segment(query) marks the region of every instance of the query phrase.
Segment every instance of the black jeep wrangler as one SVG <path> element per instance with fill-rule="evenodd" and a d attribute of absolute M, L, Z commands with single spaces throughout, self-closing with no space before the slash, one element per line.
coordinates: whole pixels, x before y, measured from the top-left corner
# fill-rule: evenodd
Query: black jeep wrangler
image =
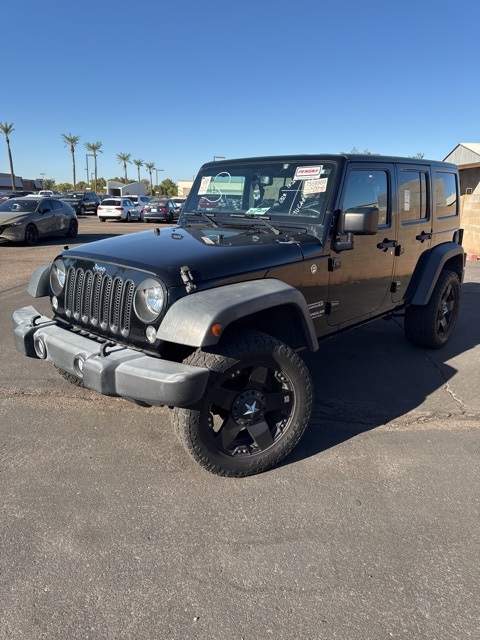
<path fill-rule="evenodd" d="M 308 371 L 298 353 L 301 349 L 317 350 L 319 339 L 403 309 L 406 338 L 421 347 L 437 349 L 449 340 L 457 320 L 465 257 L 461 244 L 459 182 L 457 168 L 451 164 L 396 157 L 348 155 L 302 155 L 210 162 L 201 168 L 177 225 L 99 241 L 62 252 L 51 265 L 38 268 L 28 286 L 32 297 L 50 296 L 53 318 L 42 317 L 31 305 L 14 312 L 16 348 L 25 355 L 50 361 L 69 380 L 105 395 L 124 397 L 141 405 L 166 405 L 172 408 L 172 422 L 179 438 L 196 461 L 212 473 L 228 476 L 246 476 L 271 468 L 296 446 L 308 424 L 312 405 L 312 387 Z"/>

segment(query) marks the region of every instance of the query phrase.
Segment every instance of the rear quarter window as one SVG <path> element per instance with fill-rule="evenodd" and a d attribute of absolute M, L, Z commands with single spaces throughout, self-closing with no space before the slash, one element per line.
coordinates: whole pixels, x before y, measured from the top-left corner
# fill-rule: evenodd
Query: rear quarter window
<path fill-rule="evenodd" d="M 456 174 L 442 171 L 437 171 L 435 174 L 434 188 L 435 192 L 436 216 L 438 218 L 444 218 L 458 215 L 458 195 L 457 178 Z"/>

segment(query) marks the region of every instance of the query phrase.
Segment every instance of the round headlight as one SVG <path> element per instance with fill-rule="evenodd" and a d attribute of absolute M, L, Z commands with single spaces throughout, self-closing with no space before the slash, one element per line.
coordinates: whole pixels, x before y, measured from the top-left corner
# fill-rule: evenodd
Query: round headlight
<path fill-rule="evenodd" d="M 65 284 L 66 276 L 66 269 L 64 264 L 62 260 L 56 259 L 53 264 L 50 273 L 50 283 L 52 291 L 57 295 L 59 295 L 63 289 Z"/>
<path fill-rule="evenodd" d="M 148 309 L 153 314 L 157 315 L 161 312 L 163 305 L 164 297 L 163 290 L 161 286 L 155 286 L 144 290 L 143 294 L 145 298 L 145 302 Z"/>
<path fill-rule="evenodd" d="M 135 296 L 135 301 L 134 305 L 137 316 L 145 323 L 152 323 L 161 313 L 165 303 L 165 290 L 161 283 L 153 279 L 147 279 L 141 283 L 137 289 Z"/>

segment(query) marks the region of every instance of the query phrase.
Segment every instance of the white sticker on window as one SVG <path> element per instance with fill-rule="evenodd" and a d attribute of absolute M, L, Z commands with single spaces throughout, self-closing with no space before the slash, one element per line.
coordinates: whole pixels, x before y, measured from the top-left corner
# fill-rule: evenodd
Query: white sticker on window
<path fill-rule="evenodd" d="M 202 176 L 200 187 L 198 193 L 199 195 L 203 195 L 208 193 L 211 182 L 211 176 L 204 176 L 203 178 Z"/>
<path fill-rule="evenodd" d="M 322 178 L 314 180 L 306 180 L 304 183 L 304 187 L 303 191 L 304 195 L 322 193 L 326 191 L 328 180 L 328 178 Z"/>
<path fill-rule="evenodd" d="M 322 165 L 318 166 L 313 166 L 307 167 L 303 166 L 301 167 L 297 167 L 293 180 L 310 180 L 319 178 L 321 174 L 323 167 Z"/>
<path fill-rule="evenodd" d="M 270 207 L 264 208 L 256 208 L 254 207 L 247 210 L 246 214 L 261 215 L 262 215 L 268 211 L 269 211 Z"/>
<path fill-rule="evenodd" d="M 410 189 L 405 189 L 404 194 L 404 210 L 406 211 L 410 211 Z"/>

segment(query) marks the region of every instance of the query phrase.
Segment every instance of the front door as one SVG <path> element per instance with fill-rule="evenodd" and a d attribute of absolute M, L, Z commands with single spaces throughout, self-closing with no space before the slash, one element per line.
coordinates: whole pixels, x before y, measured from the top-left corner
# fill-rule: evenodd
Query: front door
<path fill-rule="evenodd" d="M 368 166 L 353 163 L 349 168 L 341 201 L 341 209 L 345 211 L 356 207 L 377 206 L 380 212 L 378 233 L 374 235 L 354 235 L 354 249 L 344 251 L 338 254 L 332 253 L 331 271 L 329 280 L 328 299 L 326 312 L 328 324 L 332 326 L 355 323 L 381 311 L 382 307 L 390 304 L 390 292 L 395 254 L 395 231 L 392 221 L 391 197 L 394 174 L 394 166 L 389 164 Z"/>

